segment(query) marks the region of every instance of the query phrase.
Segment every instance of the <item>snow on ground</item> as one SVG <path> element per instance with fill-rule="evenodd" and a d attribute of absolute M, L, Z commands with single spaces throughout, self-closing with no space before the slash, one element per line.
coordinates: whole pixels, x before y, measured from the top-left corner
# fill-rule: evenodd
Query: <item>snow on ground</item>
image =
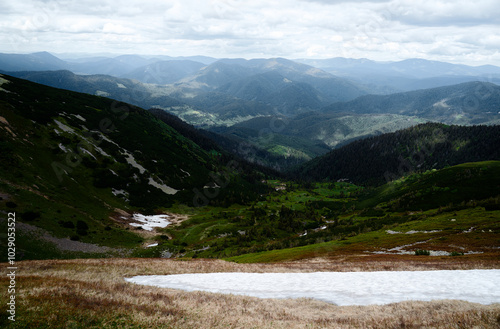
<path fill-rule="evenodd" d="M 137 168 L 140 172 L 142 175 L 146 170 L 142 165 L 138 164 L 133 155 L 126 151 L 121 151 L 121 154 L 125 156 L 126 156 L 126 160 L 132 167 Z"/>
<path fill-rule="evenodd" d="M 425 234 L 441 232 L 441 230 L 422 231 L 418 231 L 412 230 L 406 232 L 402 232 L 390 230 L 386 230 L 386 233 L 391 234 L 408 234 L 425 233 Z"/>
<path fill-rule="evenodd" d="M 151 185 L 161 190 L 165 193 L 171 195 L 172 195 L 176 194 L 179 190 L 174 189 L 164 184 L 157 183 L 152 177 L 149 177 L 149 185 Z"/>
<path fill-rule="evenodd" d="M 251 296 L 263 298 L 312 298 L 340 305 L 358 305 L 385 304 L 410 300 L 430 301 L 434 300 L 455 299 L 484 304 L 500 303 L 500 270 L 445 270 L 441 271 L 396 271 L 374 272 L 327 272 L 305 273 L 215 273 L 195 274 L 138 276 L 124 279 L 127 281 L 138 284 L 192 291 L 203 291 Z"/>
<path fill-rule="evenodd" d="M 133 216 L 133 220 L 140 223 L 131 223 L 129 224 L 136 227 L 140 227 L 145 230 L 151 231 L 156 227 L 164 228 L 170 224 L 169 217 L 169 215 L 154 215 L 148 216 L 140 214 L 134 214 Z"/>
<path fill-rule="evenodd" d="M 58 126 L 59 128 L 65 132 L 72 133 L 74 134 L 75 133 L 74 129 L 73 129 L 70 127 L 64 124 L 59 121 L 54 119 L 54 121 Z"/>

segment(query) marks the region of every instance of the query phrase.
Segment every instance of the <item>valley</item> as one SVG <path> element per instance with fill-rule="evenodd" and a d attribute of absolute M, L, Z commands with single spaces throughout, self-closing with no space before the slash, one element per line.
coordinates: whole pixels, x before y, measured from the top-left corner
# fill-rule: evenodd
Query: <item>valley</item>
<path fill-rule="evenodd" d="M 81 325 L 106 328 L 165 327 L 179 328 L 254 327 L 270 328 L 341 327 L 385 328 L 397 325 L 451 327 L 459 318 L 464 327 L 494 328 L 499 322 L 497 296 L 484 305 L 458 300 L 395 301 L 387 305 L 339 306 L 306 297 L 295 299 L 263 299 L 210 292 L 193 292 L 138 286 L 124 280 L 133 276 L 232 272 L 281 273 L 471 270 L 498 270 L 500 251 L 500 146 L 499 113 L 500 87 L 493 82 L 473 81 L 424 89 L 388 93 L 394 86 L 382 85 L 369 89 L 366 85 L 299 62 L 277 58 L 252 60 L 196 58 L 162 59 L 127 57 L 91 63 L 58 61 L 49 54 L 35 54 L 28 58 L 52 62 L 35 68 L 15 59 L 31 71 L 9 72 L 0 65 L 0 200 L 1 214 L 15 214 L 15 263 L 19 266 L 18 317 L 20 327 L 64 327 Z M 6 314 L 0 315 L 0 326 L 10 325 Z M 10 285 L 7 277 L 0 279 L 2 289 Z M 412 77 L 421 84 L 431 76 Z M 8 249 L 7 239 L 0 240 L 1 250 Z M 6 252 L 0 256 L 2 262 L 10 261 Z M 61 307 L 55 312 L 49 310 L 55 302 Z M 0 223 L 7 226 L 7 216 L 2 216 Z"/>

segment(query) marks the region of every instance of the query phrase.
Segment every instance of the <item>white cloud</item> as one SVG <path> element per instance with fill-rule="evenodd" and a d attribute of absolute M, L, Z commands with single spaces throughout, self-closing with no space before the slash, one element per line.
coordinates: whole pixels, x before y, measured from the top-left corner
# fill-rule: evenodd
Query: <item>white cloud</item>
<path fill-rule="evenodd" d="M 169 55 L 205 55 L 217 57 L 310 57 L 323 58 L 340 56 L 372 58 L 378 60 L 393 60 L 415 57 L 462 62 L 473 64 L 488 63 L 500 65 L 498 29 L 500 31 L 500 7 L 497 0 L 477 0 L 473 2 L 462 0 L 425 0 L 418 2 L 407 0 L 336 1 L 316 0 L 293 0 L 286 2 L 275 0 L 171 0 L 158 2 L 153 0 L 123 0 L 118 3 L 111 0 L 84 0 L 76 2 L 67 0 L 39 1 L 4 0 L 0 7 L 0 52 L 25 52 L 45 50 L 56 52 L 80 52 L 82 48 L 92 52 L 162 53 Z"/>

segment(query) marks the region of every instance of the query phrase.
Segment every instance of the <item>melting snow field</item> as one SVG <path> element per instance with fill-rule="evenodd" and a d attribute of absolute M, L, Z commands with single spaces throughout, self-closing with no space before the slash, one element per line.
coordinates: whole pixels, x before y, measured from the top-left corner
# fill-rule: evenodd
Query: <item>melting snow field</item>
<path fill-rule="evenodd" d="M 353 305 L 385 304 L 410 300 L 429 301 L 434 300 L 455 299 L 484 304 L 500 303 L 500 270 L 453 270 L 449 271 L 396 271 L 374 272 L 327 272 L 305 273 L 216 273 L 169 275 L 136 276 L 124 280 L 137 284 L 193 291 L 202 291 L 243 295 L 265 298 L 312 298 L 336 304 L 340 306 Z"/>
<path fill-rule="evenodd" d="M 140 223 L 130 223 L 130 225 L 143 228 L 145 230 L 151 231 L 156 227 L 164 228 L 170 224 L 169 217 L 168 215 L 156 215 L 148 216 L 140 214 L 134 214 L 133 216 L 133 220 Z"/>

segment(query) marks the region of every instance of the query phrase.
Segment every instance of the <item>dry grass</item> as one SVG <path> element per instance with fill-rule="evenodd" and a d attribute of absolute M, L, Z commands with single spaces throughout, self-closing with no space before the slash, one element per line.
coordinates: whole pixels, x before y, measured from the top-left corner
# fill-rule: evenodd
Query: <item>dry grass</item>
<path fill-rule="evenodd" d="M 461 264 L 435 260 L 422 266 L 403 257 L 399 260 L 380 257 L 351 257 L 333 260 L 319 259 L 302 262 L 275 264 L 238 264 L 215 260 L 180 261 L 157 259 L 105 259 L 26 261 L 18 263 L 17 319 L 15 328 L 200 328 L 430 328 L 500 328 L 500 305 L 482 305 L 459 301 L 405 302 L 381 306 L 338 306 L 310 299 L 278 300 L 200 292 L 187 292 L 136 285 L 125 282 L 123 278 L 136 275 L 242 271 L 247 272 L 302 272 L 332 270 L 379 270 L 465 268 L 497 268 L 498 262 Z M 0 327 L 9 327 L 10 322 L 4 316 L 0 320 Z M 6 291 L 8 283 L 5 276 L 0 281 L 2 291 Z M 2 292 L 1 304 L 5 306 L 6 298 Z"/>

